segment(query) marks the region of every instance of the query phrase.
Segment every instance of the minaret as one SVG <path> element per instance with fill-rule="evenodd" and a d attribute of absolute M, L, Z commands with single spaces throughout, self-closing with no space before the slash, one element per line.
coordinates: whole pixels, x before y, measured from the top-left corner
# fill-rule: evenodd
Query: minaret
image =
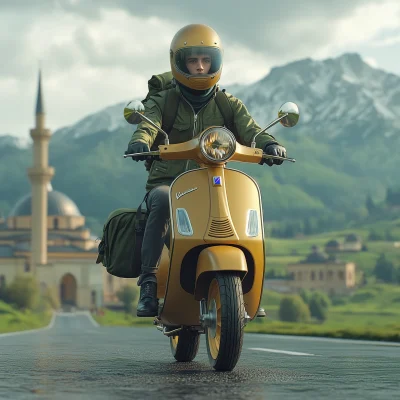
<path fill-rule="evenodd" d="M 47 264 L 47 222 L 48 200 L 48 185 L 54 175 L 54 168 L 48 166 L 48 154 L 49 140 L 51 136 L 51 131 L 45 128 L 45 114 L 42 95 L 41 80 L 41 71 L 39 71 L 38 89 L 36 107 L 36 124 L 35 128 L 30 130 L 30 134 L 33 140 L 33 167 L 28 169 L 28 175 L 31 182 L 32 188 L 31 249 L 32 266 L 35 268 L 39 265 L 43 265 Z"/>

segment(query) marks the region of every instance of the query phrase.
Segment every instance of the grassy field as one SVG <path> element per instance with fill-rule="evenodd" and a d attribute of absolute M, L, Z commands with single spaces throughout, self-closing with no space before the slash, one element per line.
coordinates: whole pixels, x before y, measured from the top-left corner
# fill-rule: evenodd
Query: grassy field
<path fill-rule="evenodd" d="M 356 291 L 352 296 L 341 298 L 344 304 L 331 306 L 329 310 L 327 320 L 323 323 L 312 321 L 308 323 L 286 323 L 279 321 L 278 314 L 280 301 L 283 295 L 270 291 L 264 293 L 262 303 L 267 313 L 267 318 L 253 320 L 246 328 L 246 332 L 303 335 L 378 340 L 400 341 L 400 286 L 375 284 Z M 102 325 L 135 326 L 152 326 L 153 318 L 139 318 L 119 312 L 104 309 L 104 315 L 93 315 L 97 322 Z"/>
<path fill-rule="evenodd" d="M 330 306 L 327 319 L 324 323 L 315 322 L 305 323 L 284 323 L 279 321 L 279 304 L 283 295 L 272 291 L 265 291 L 262 300 L 262 304 L 268 314 L 267 319 L 255 320 L 246 328 L 248 331 L 270 333 L 285 333 L 313 335 L 319 336 L 346 337 L 394 340 L 400 341 L 400 285 L 372 284 L 357 290 L 350 296 L 340 298 L 340 304 Z"/>
<path fill-rule="evenodd" d="M 9 305 L 5 303 L 0 301 L 0 333 L 13 332 L 41 328 L 47 326 L 50 322 L 52 316 L 50 312 L 34 313 L 28 310 L 24 311 L 19 311 L 15 309 Z"/>

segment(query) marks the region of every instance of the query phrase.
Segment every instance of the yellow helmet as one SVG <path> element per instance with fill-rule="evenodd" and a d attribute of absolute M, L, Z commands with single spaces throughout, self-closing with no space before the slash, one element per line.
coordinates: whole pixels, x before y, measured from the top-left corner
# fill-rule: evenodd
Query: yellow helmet
<path fill-rule="evenodd" d="M 172 74 L 177 81 L 187 87 L 197 90 L 205 90 L 214 86 L 219 80 L 221 75 L 223 60 L 223 51 L 220 38 L 216 32 L 211 28 L 202 24 L 192 24 L 184 27 L 177 32 L 172 40 L 170 48 L 170 61 Z M 195 57 L 199 55 L 205 55 L 211 57 L 211 65 L 208 73 L 196 74 L 191 74 L 187 67 L 186 61 L 191 56 Z"/>

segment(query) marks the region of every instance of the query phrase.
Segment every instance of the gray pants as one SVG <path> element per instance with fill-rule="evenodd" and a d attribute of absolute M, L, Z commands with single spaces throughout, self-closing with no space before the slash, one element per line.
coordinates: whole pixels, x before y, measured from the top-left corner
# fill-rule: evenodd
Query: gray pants
<path fill-rule="evenodd" d="M 165 185 L 161 185 L 152 189 L 148 196 L 146 204 L 149 211 L 149 216 L 147 221 L 143 239 L 141 254 L 142 260 L 141 273 L 137 283 L 139 286 L 146 282 L 150 281 L 157 282 L 156 278 L 157 266 L 159 260 L 161 256 L 162 250 L 165 242 L 169 247 L 169 219 L 170 215 L 169 206 L 169 186 Z"/>

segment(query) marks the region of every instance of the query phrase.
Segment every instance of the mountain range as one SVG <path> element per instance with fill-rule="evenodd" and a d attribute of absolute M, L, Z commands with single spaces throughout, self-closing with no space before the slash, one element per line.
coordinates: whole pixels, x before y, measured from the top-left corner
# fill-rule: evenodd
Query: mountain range
<path fill-rule="evenodd" d="M 280 106 L 288 100 L 298 104 L 300 111 L 299 125 L 289 129 L 277 124 L 268 131 L 287 148 L 288 156 L 297 159 L 296 163 L 273 167 L 238 164 L 234 165 L 255 177 L 261 188 L 263 196 L 264 216 L 266 220 L 292 219 L 329 214 L 339 216 L 344 221 L 352 216 L 365 214 L 365 199 L 368 194 L 375 200 L 382 199 L 387 188 L 397 186 L 400 157 L 397 151 L 400 139 L 400 77 L 372 67 L 357 54 L 352 53 L 320 61 L 305 59 L 273 68 L 268 75 L 252 85 L 233 85 L 231 93 L 242 100 L 259 125 L 265 126 L 276 117 Z M 87 216 L 89 224 L 100 224 L 113 209 L 121 207 L 136 207 L 143 196 L 146 174 L 143 165 L 122 157 L 135 127 L 127 124 L 122 116 L 126 100 L 88 116 L 74 124 L 55 131 L 50 142 L 50 163 L 57 170 L 52 182 L 54 189 L 65 193 L 75 201 L 83 214 Z M 0 138 L 0 209 L 6 214 L 20 197 L 31 189 L 25 170 L 32 164 L 31 149 L 12 136 L 3 134 Z"/>

